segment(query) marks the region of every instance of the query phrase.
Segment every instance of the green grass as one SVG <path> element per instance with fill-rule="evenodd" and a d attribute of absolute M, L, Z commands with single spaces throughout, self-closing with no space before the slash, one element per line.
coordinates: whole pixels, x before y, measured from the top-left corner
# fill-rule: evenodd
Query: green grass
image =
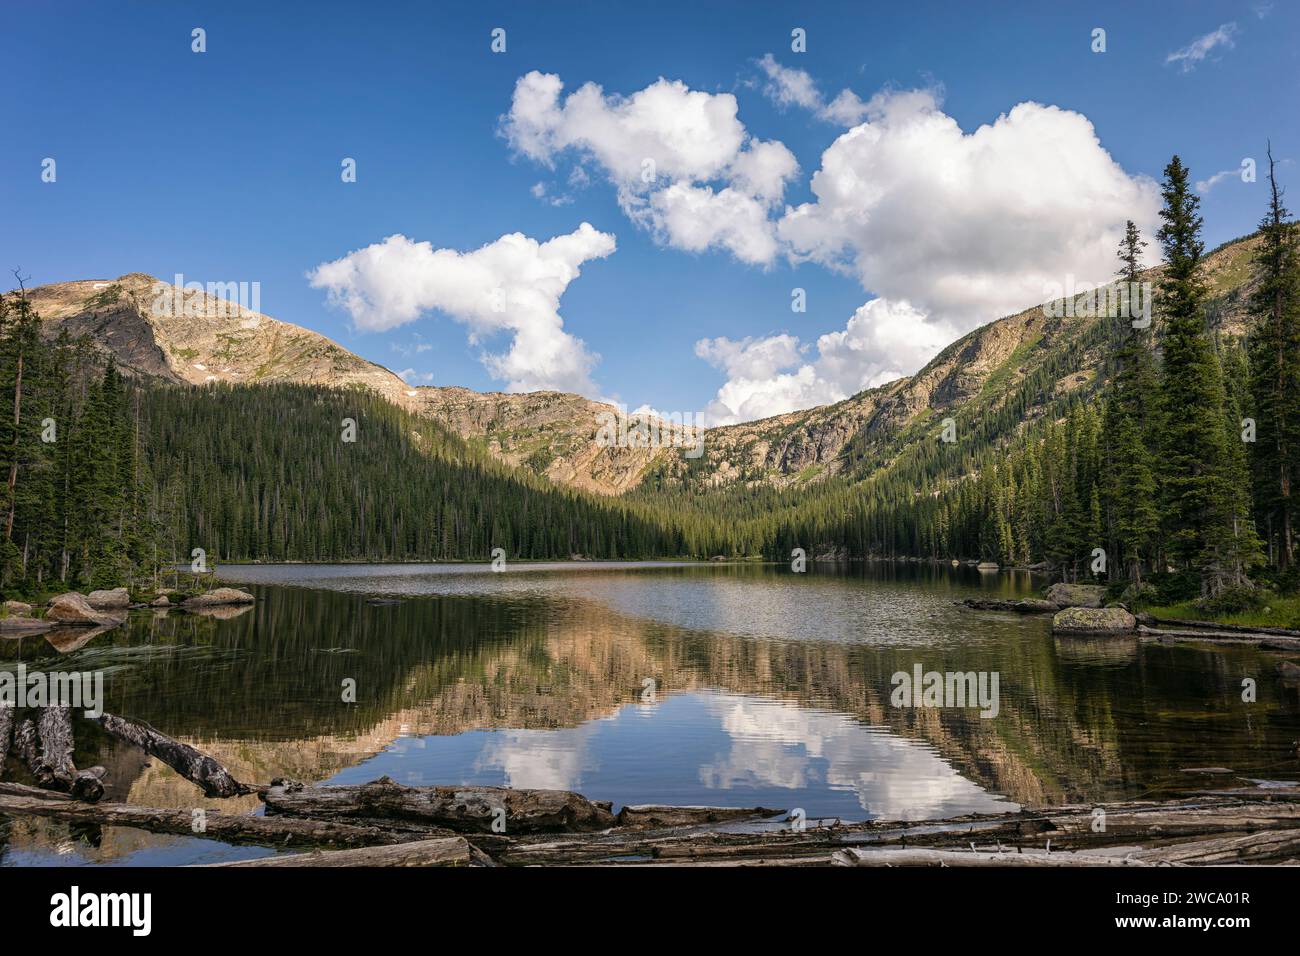
<path fill-rule="evenodd" d="M 1200 620 L 1243 626 L 1261 626 L 1300 629 L 1300 596 L 1275 596 L 1270 598 L 1263 609 L 1226 615 L 1212 616 L 1198 609 L 1194 603 L 1150 607 L 1145 609 L 1158 619 L 1177 619 Z"/>

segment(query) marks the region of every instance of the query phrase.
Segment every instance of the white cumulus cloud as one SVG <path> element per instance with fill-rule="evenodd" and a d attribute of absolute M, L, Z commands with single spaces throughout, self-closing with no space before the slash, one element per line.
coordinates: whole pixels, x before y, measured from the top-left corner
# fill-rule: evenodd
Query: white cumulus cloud
<path fill-rule="evenodd" d="M 712 426 L 752 420 L 837 401 L 914 372 L 955 337 L 954 329 L 942 322 L 926 322 L 926 316 L 906 302 L 893 302 L 876 298 L 856 310 L 844 329 L 820 335 L 813 350 L 801 344 L 798 338 L 787 333 L 738 341 L 722 337 L 697 341 L 695 353 L 724 372 L 728 378 L 706 410 L 708 424 Z"/>
<path fill-rule="evenodd" d="M 328 290 L 330 301 L 346 309 L 359 329 L 381 331 L 406 324 L 431 311 L 441 312 L 468 326 L 472 343 L 479 344 L 501 333 L 513 336 L 505 352 L 484 352 L 482 359 L 492 376 L 507 382 L 509 391 L 556 389 L 598 394 L 589 374 L 597 359 L 582 341 L 564 330 L 558 301 L 585 262 L 609 256 L 616 249 L 615 237 L 584 223 L 572 233 L 541 242 L 519 233 L 508 234 L 472 252 L 433 248 L 432 244 L 394 235 L 313 269 L 308 275 L 312 286 Z"/>
<path fill-rule="evenodd" d="M 1115 270 L 1115 251 L 1128 218 L 1149 232 L 1156 218 L 1160 197 L 1153 181 L 1128 176 L 1101 145 L 1090 121 L 1079 113 L 1030 102 L 1021 103 L 992 123 L 966 134 L 927 90 L 876 95 L 870 104 L 871 120 L 844 133 L 825 151 L 811 184 L 816 200 L 786 210 L 777 233 L 795 260 L 811 260 L 855 276 L 863 287 L 890 301 L 905 301 L 931 319 L 950 323 L 959 331 L 1040 302 L 1049 283 L 1062 284 L 1068 274 L 1091 283 L 1108 278 Z"/>
<path fill-rule="evenodd" d="M 559 76 L 532 71 L 517 80 L 509 113 L 503 118 L 501 131 L 515 151 L 551 169 L 566 151 L 598 165 L 617 189 L 620 204 L 627 215 L 666 244 L 692 251 L 724 247 L 743 261 L 767 265 L 778 252 L 768 208 L 780 203 L 787 183 L 798 174 L 797 160 L 781 142 L 753 139 L 738 118 L 734 95 L 693 90 L 683 83 L 662 78 L 630 96 L 607 95 L 600 86 L 588 82 L 566 97 Z"/>

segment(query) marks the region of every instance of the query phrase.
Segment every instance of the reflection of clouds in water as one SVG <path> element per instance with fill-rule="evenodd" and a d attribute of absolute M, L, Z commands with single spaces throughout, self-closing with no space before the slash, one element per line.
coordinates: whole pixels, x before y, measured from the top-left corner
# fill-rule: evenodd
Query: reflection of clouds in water
<path fill-rule="evenodd" d="M 731 741 L 725 757 L 700 767 L 700 782 L 712 789 L 730 789 L 736 786 L 768 786 L 794 790 L 807 789 L 823 782 L 829 788 L 854 791 L 861 807 L 874 815 L 894 819 L 921 819 L 949 815 L 954 807 L 964 808 L 959 812 L 982 812 L 1008 809 L 1006 801 L 985 792 L 924 746 L 834 713 L 804 709 L 791 703 L 731 695 L 711 695 L 707 705 Z"/>
<path fill-rule="evenodd" d="M 516 788 L 553 789 L 581 791 L 584 771 L 595 771 L 599 765 L 589 745 L 602 721 L 593 721 L 570 730 L 558 731 L 501 731 L 492 733 L 480 753 L 474 767 L 475 772 L 499 768 L 504 775 L 504 786 Z"/>

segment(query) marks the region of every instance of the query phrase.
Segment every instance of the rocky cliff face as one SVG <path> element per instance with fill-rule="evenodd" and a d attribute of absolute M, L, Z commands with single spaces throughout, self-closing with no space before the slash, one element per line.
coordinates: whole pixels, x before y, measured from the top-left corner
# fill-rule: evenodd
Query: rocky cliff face
<path fill-rule="evenodd" d="M 205 292 L 179 290 L 148 275 L 133 273 L 114 280 L 88 280 L 43 286 L 27 293 L 52 336 L 65 327 L 72 335 L 85 335 L 129 372 L 182 384 L 284 382 L 371 388 L 401 406 L 438 421 L 506 463 L 533 471 L 559 484 L 611 496 L 635 489 L 652 473 L 661 485 L 719 489 L 737 483 L 783 487 L 822 480 L 843 470 L 851 444 L 887 463 L 895 438 L 974 402 L 979 409 L 996 410 L 1026 376 L 1050 370 L 1052 393 L 1093 386 L 1103 349 L 1077 345 L 1105 319 L 1080 315 L 1052 317 L 1040 305 L 984 325 L 955 342 L 914 375 L 833 404 L 704 432 L 702 452 L 693 454 L 694 434 L 678 435 L 676 442 L 600 442 L 601 427 L 617 414 L 614 407 L 565 392 L 481 393 L 458 387 L 410 387 L 389 370 L 360 358 L 322 335 L 236 305 Z M 1258 241 L 1252 238 L 1227 244 L 1208 255 L 1203 272 L 1213 297 L 1209 318 L 1228 334 L 1241 335 L 1252 282 L 1250 260 Z M 1159 269 L 1144 276 L 1154 283 Z"/>
<path fill-rule="evenodd" d="M 27 296 L 44 321 L 44 334 L 55 336 L 64 328 L 73 336 L 85 335 L 100 350 L 111 355 L 126 372 L 178 383 L 227 383 L 293 382 L 338 386 L 358 385 L 371 388 L 398 403 L 412 404 L 416 393 L 391 371 L 362 359 L 318 333 L 267 316 L 206 292 L 180 289 L 145 274 L 133 273 L 111 280 L 86 280 L 42 286 L 29 291 Z"/>

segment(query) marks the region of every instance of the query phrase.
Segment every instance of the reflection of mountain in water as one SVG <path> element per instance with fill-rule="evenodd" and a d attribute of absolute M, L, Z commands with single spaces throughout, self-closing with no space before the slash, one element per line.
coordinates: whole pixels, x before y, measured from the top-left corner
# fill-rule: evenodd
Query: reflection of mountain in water
<path fill-rule="evenodd" d="M 351 767 L 403 737 L 505 728 L 523 731 L 577 728 L 639 700 L 646 677 L 654 680 L 660 700 L 709 689 L 713 718 L 734 736 L 729 752 L 699 768 L 706 787 L 750 777 L 798 789 L 801 769 L 791 750 L 818 755 L 830 786 L 849 789 L 888 759 L 945 762 L 961 772 L 950 785 L 982 788 L 1028 805 L 1127 796 L 1176 771 L 1180 753 L 1195 752 L 1194 764 L 1242 765 L 1295 736 L 1295 699 L 1277 706 L 1270 667 L 1256 652 L 1200 650 L 1053 642 L 1042 619 L 961 616 L 944 598 L 931 600 L 929 626 L 897 644 L 773 640 L 695 629 L 617 612 L 592 596 L 524 591 L 492 597 L 451 595 L 372 607 L 360 595 L 292 588 L 266 588 L 254 609 L 230 619 L 145 613 L 70 655 L 59 655 L 38 637 L 0 643 L 0 656 L 46 667 L 106 670 L 107 710 L 135 716 L 215 754 L 241 778 L 263 782 L 280 775 L 316 782 Z M 889 676 L 918 662 L 933 670 L 999 670 L 1002 712 L 984 721 L 973 711 L 892 708 Z M 203 806 L 193 787 L 160 765 L 140 766 L 119 755 L 111 771 L 115 795 L 142 805 Z M 529 733 L 530 785 L 561 785 L 582 775 L 566 764 L 573 756 Z M 89 765 L 115 752 L 80 720 L 78 764 Z M 805 619 L 826 612 L 826 603 L 755 578 L 751 588 L 787 593 Z M 1247 717 L 1235 706 L 1243 674 L 1261 680 L 1260 702 Z M 356 681 L 356 704 L 342 703 L 343 680 Z M 252 810 L 256 798 L 209 805 Z"/>

